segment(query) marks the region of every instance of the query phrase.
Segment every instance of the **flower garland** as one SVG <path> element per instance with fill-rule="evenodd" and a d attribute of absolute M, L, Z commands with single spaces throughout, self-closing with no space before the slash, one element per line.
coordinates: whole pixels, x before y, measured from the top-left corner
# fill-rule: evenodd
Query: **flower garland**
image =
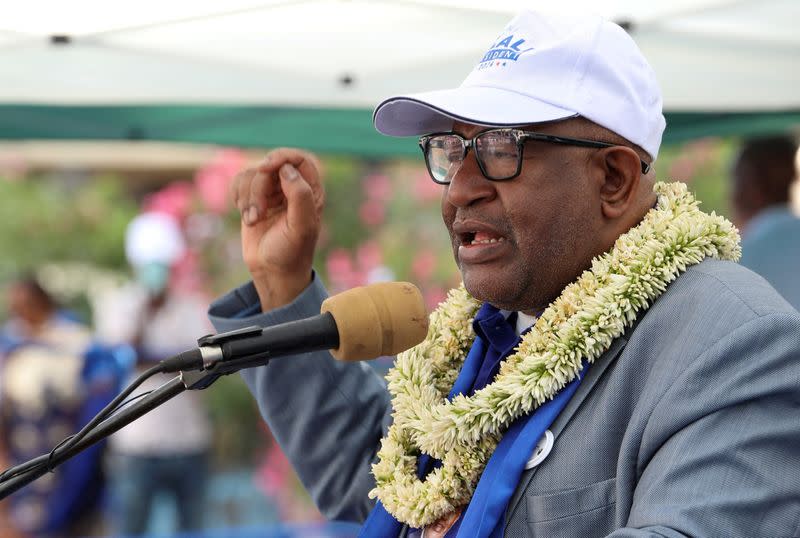
<path fill-rule="evenodd" d="M 514 420 L 533 411 L 578 375 L 583 359 L 593 363 L 686 268 L 708 257 L 735 260 L 740 256 L 739 235 L 734 226 L 723 217 L 699 211 L 698 204 L 683 183 L 659 183 L 654 187 L 659 199 L 655 208 L 648 212 L 641 223 L 618 238 L 611 251 L 593 260 L 591 268 L 566 288 L 543 313 L 515 350 L 503 363 L 494 381 L 471 396 L 457 395 L 451 402 L 446 399 L 475 337 L 471 324 L 480 304 L 461 287 L 450 291 L 447 299 L 431 314 L 427 340 L 400 355 L 387 377 L 393 405 L 393 422 L 381 444 L 378 462 L 371 467 L 377 484 L 369 496 L 378 499 L 397 520 L 420 528 L 469 503 L 479 479 L 500 438 Z M 423 452 L 443 461 L 423 482 L 416 475 L 417 458 Z"/>

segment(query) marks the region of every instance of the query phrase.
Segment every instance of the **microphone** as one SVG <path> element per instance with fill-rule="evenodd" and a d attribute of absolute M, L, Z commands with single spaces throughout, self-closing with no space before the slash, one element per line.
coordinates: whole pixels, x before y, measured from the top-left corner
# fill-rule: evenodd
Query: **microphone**
<path fill-rule="evenodd" d="M 265 364 L 270 358 L 328 349 L 337 360 L 350 361 L 367 360 L 386 355 L 393 355 L 419 344 L 427 336 L 428 316 L 421 293 L 417 287 L 407 282 L 385 282 L 351 289 L 327 299 L 321 305 L 321 315 L 264 328 L 255 326 L 219 334 L 206 336 L 198 340 L 199 348 L 186 351 L 159 363 L 167 374 L 185 370 L 207 370 L 216 367 L 216 371 L 231 371 Z M 232 363 L 226 368 L 227 361 Z"/>

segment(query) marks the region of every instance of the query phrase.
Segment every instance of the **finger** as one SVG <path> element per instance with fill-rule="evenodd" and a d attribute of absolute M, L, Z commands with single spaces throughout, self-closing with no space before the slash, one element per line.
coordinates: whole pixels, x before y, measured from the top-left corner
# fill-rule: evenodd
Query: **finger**
<path fill-rule="evenodd" d="M 316 209 L 321 211 L 324 205 L 325 195 L 321 180 L 321 173 L 322 167 L 318 158 L 312 153 L 293 148 L 278 148 L 268 153 L 264 160 L 258 165 L 258 169 L 267 172 L 279 171 L 282 166 L 288 163 L 295 167 L 300 173 L 302 177 L 311 187 Z"/>
<path fill-rule="evenodd" d="M 325 199 L 325 190 L 322 184 L 323 173 L 324 171 L 321 163 L 315 154 L 308 154 L 307 162 L 309 166 L 313 166 L 316 171 L 315 176 L 317 178 L 315 183 L 311 185 L 314 193 L 315 205 L 320 215 L 324 207 Z"/>
<path fill-rule="evenodd" d="M 268 211 L 275 209 L 281 206 L 284 198 L 277 172 L 265 172 L 261 169 L 258 169 L 251 182 L 249 196 L 250 206 L 248 209 L 248 223 L 252 224 L 267 215 Z"/>
<path fill-rule="evenodd" d="M 304 153 L 302 161 L 298 163 L 297 168 L 303 177 L 311 187 L 316 209 L 321 210 L 324 204 L 325 193 L 322 184 L 321 166 L 320 162 L 315 155 L 308 153 Z"/>
<path fill-rule="evenodd" d="M 277 172 L 284 164 L 288 163 L 294 166 L 306 180 L 311 184 L 313 189 L 315 183 L 319 182 L 321 166 L 319 161 L 315 155 L 305 151 L 293 148 L 278 148 L 268 153 L 264 160 L 256 166 L 258 169 L 268 173 L 271 172 Z"/>
<path fill-rule="evenodd" d="M 250 168 L 247 169 L 243 170 L 236 175 L 230 189 L 234 205 L 240 212 L 244 220 L 246 216 L 246 210 L 249 206 L 249 201 L 250 183 L 257 170 Z"/>
<path fill-rule="evenodd" d="M 300 240 L 306 240 L 315 235 L 318 227 L 319 216 L 316 207 L 313 190 L 311 186 L 294 166 L 288 163 L 280 168 L 279 175 L 282 188 L 287 201 L 287 226 L 291 233 Z"/>
<path fill-rule="evenodd" d="M 267 153 L 265 157 L 256 167 L 266 172 L 277 172 L 283 164 L 289 163 L 297 167 L 301 161 L 307 158 L 310 154 L 302 150 L 295 148 L 277 148 Z"/>

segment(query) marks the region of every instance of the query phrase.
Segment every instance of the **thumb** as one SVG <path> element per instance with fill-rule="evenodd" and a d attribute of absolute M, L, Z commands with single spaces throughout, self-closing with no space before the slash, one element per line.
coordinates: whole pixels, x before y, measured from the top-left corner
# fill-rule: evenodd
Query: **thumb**
<path fill-rule="evenodd" d="M 287 226 L 290 232 L 303 239 L 316 234 L 316 230 L 318 218 L 314 200 L 312 188 L 293 165 L 287 163 L 280 167 L 279 173 L 281 188 L 287 201 Z"/>

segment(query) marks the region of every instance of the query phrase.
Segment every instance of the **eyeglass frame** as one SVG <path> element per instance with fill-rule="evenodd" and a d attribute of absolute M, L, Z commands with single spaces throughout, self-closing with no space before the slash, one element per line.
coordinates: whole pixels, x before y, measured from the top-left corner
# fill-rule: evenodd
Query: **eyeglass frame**
<path fill-rule="evenodd" d="M 427 150 L 431 139 L 443 135 L 455 136 L 462 141 L 463 154 L 461 158 L 463 163 L 470 149 L 474 147 L 477 138 L 490 132 L 508 132 L 513 134 L 517 145 L 518 153 L 516 172 L 510 176 L 496 179 L 488 176 L 481 158 L 479 158 L 476 150 L 476 160 L 483 175 L 488 181 L 507 181 L 519 176 L 521 172 L 524 153 L 524 143 L 531 140 L 572 146 L 602 149 L 613 147 L 630 147 L 621 144 L 555 135 L 510 128 L 495 128 L 482 131 L 470 138 L 466 138 L 454 132 L 438 132 L 425 135 L 420 137 L 418 143 L 423 153 L 423 157 L 430 176 L 435 183 L 448 186 L 452 180 L 446 182 L 436 180 L 430 166 Z M 642 175 L 646 175 L 650 170 L 652 164 L 640 159 Z"/>

